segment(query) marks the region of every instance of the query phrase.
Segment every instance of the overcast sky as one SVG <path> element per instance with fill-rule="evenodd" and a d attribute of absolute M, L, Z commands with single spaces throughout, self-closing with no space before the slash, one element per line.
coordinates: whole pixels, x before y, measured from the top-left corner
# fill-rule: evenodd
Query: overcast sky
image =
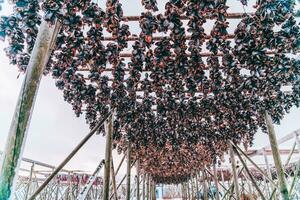
<path fill-rule="evenodd" d="M 49 76 L 43 76 L 37 97 L 32 119 L 29 129 L 26 145 L 24 151 L 24 157 L 26 157 L 53 165 L 58 165 L 89 131 L 88 127 L 85 121 L 84 117 L 77 118 L 74 114 L 70 105 L 63 100 L 62 92 L 55 87 L 54 80 Z M 15 66 L 10 65 L 3 49 L 6 46 L 0 41 L 0 59 L 1 63 L 0 72 L 0 150 L 3 151 L 8 132 L 22 82 L 24 77 L 22 73 L 18 79 L 17 77 L 19 73 Z M 92 138 L 67 165 L 66 169 L 78 169 L 88 171 L 93 171 L 100 160 L 104 158 L 105 145 L 105 138 L 97 135 Z M 300 128 L 300 109 L 294 108 L 284 119 L 280 125 L 276 127 L 277 138 L 279 138 L 299 128 Z M 141 6 L 138 4 L 139 0 L 122 1 L 126 15 L 136 15 L 142 11 Z M 254 147 L 257 148 L 270 144 L 266 135 L 260 132 L 255 135 Z M 229 1 L 231 5 L 238 5 L 230 12 L 240 12 L 244 10 L 236 0 Z M 5 3 L 1 15 L 9 13 L 11 8 Z M 137 2 L 133 6 L 131 2 Z M 163 3 L 159 3 L 161 8 Z M 250 11 L 247 7 L 245 11 Z M 134 29 L 138 34 L 138 29 Z M 120 157 L 115 157 L 118 161 Z M 103 5 L 103 0 L 100 4 Z"/>

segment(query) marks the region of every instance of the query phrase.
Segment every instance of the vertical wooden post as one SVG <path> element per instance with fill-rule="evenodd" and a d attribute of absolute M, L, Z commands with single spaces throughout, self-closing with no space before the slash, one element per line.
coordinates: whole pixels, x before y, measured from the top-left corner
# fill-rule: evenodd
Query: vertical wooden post
<path fill-rule="evenodd" d="M 300 160 L 299 158 L 297 165 L 296 164 L 296 169 L 294 174 L 295 174 L 291 183 L 291 184 L 289 192 L 291 194 L 293 194 L 293 191 L 295 187 L 296 183 L 296 181 L 298 178 L 297 174 L 299 173 L 300 169 Z M 300 150 L 300 141 L 298 137 L 299 132 L 297 131 L 294 136 L 295 136 L 295 144 L 297 145 L 298 149 L 299 152 Z"/>
<path fill-rule="evenodd" d="M 234 186 L 236 198 L 238 200 L 240 199 L 239 185 L 238 181 L 238 177 L 236 169 L 236 163 L 234 155 L 233 148 L 231 144 L 229 144 L 229 151 L 231 163 L 232 170 L 234 181 Z"/>
<path fill-rule="evenodd" d="M 34 168 L 35 163 L 33 162 L 31 166 L 30 171 L 28 182 L 28 183 L 25 196 L 25 200 L 27 200 L 30 192 L 30 190 L 32 179 Z"/>
<path fill-rule="evenodd" d="M 190 200 L 191 198 L 191 194 L 188 180 L 186 183 L 187 188 L 187 192 L 188 198 Z"/>
<path fill-rule="evenodd" d="M 248 187 L 249 192 L 252 196 L 253 192 L 252 187 L 252 182 L 247 181 L 247 178 L 246 180 Z M 248 166 L 247 161 L 248 160 L 243 161 L 245 162 L 246 166 Z M 245 176 L 247 176 L 249 178 L 246 173 Z"/>
<path fill-rule="evenodd" d="M 150 181 L 149 174 L 146 175 L 147 179 L 146 190 L 146 199 L 149 200 L 150 199 L 149 196 L 149 183 Z"/>
<path fill-rule="evenodd" d="M 195 177 L 196 191 L 195 196 L 196 194 L 196 200 L 198 198 L 199 188 L 197 177 L 197 173 L 196 172 Z"/>
<path fill-rule="evenodd" d="M 111 162 L 111 158 L 112 150 L 111 152 L 112 147 L 112 143 L 113 127 L 113 115 L 110 115 L 105 124 L 106 140 L 106 144 L 105 159 L 104 176 L 103 195 L 103 199 L 105 200 L 109 200 L 109 194 L 110 176 L 110 171 L 111 165 L 110 167 Z"/>
<path fill-rule="evenodd" d="M 137 172 L 137 187 L 136 191 L 137 195 L 137 200 L 140 200 L 140 168 L 139 159 L 137 159 L 137 170 L 136 168 Z"/>
<path fill-rule="evenodd" d="M 115 174 L 114 167 L 113 157 L 111 154 L 111 173 L 112 185 L 114 193 L 114 199 L 117 200 L 118 200 L 118 194 L 116 184 Z"/>
<path fill-rule="evenodd" d="M 202 173 L 202 180 L 203 188 L 204 200 L 208 200 L 208 190 L 207 181 L 207 177 L 204 171 Z"/>
<path fill-rule="evenodd" d="M 216 164 L 214 164 L 213 167 L 214 177 L 214 181 L 216 188 L 217 192 L 216 196 L 216 200 L 220 200 L 220 196 L 219 193 L 220 193 L 218 180 L 218 176 L 216 166 Z"/>
<path fill-rule="evenodd" d="M 278 147 L 278 145 L 274 128 L 271 117 L 266 111 L 265 113 L 265 119 L 268 130 L 268 134 L 271 147 L 274 161 L 275 166 L 277 175 L 279 182 L 280 188 L 280 192 L 283 200 L 289 200 L 289 196 L 286 183 L 284 171 L 282 164 Z"/>
<path fill-rule="evenodd" d="M 145 184 L 146 180 L 145 182 L 146 176 L 145 178 L 146 175 L 144 171 L 143 177 L 142 190 L 142 200 L 145 200 Z"/>
<path fill-rule="evenodd" d="M 156 200 L 156 184 L 152 179 L 152 185 L 151 183 L 152 187 L 151 186 L 152 189 L 152 200 Z"/>
<path fill-rule="evenodd" d="M 224 191 L 225 192 L 226 191 L 225 187 L 226 188 L 225 182 L 223 168 L 221 171 L 221 177 L 223 186 L 225 186 Z"/>
<path fill-rule="evenodd" d="M 268 160 L 268 157 L 267 157 L 265 149 L 263 147 L 262 151 L 263 149 L 263 155 L 266 167 L 266 171 L 268 175 L 270 178 L 271 179 L 272 179 L 273 181 L 272 176 Z M 274 189 L 274 186 L 271 184 L 270 183 L 271 191 L 275 190 Z M 270 193 L 269 186 L 268 188 L 268 193 L 270 197 L 271 194 Z"/>
<path fill-rule="evenodd" d="M 191 188 L 191 199 L 194 199 L 194 192 L 193 181 L 191 177 L 189 181 L 190 182 Z"/>
<path fill-rule="evenodd" d="M 127 153 L 127 176 L 126 191 L 126 200 L 130 200 L 130 191 L 131 175 L 131 146 L 130 142 L 128 142 Z"/>
<path fill-rule="evenodd" d="M 68 175 L 68 190 L 67 199 L 70 200 L 72 199 L 72 180 L 71 175 L 72 177 L 72 172 L 69 172 Z"/>
<path fill-rule="evenodd" d="M 2 156 L 2 160 L 0 170 L 0 197 L 4 199 L 9 199 L 13 193 L 19 166 L 21 161 L 22 155 L 26 140 L 28 130 L 30 123 L 35 101 L 42 76 L 50 54 L 58 32 L 61 24 L 57 22 L 53 26 L 49 27 L 48 23 L 43 20 L 39 28 L 39 31 L 31 55 L 19 96 L 9 131 L 4 152 Z"/>

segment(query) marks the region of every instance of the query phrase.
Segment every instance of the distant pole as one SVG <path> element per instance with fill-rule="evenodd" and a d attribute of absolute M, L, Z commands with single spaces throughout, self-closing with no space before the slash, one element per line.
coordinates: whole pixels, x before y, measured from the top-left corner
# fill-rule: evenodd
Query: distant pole
<path fill-rule="evenodd" d="M 28 183 L 25 196 L 25 200 L 27 200 L 30 192 L 31 182 L 32 184 L 32 178 L 34 170 L 35 163 L 33 162 L 31 166 L 30 171 L 28 182 Z"/>
<path fill-rule="evenodd" d="M 262 200 L 266 200 L 266 198 L 265 198 L 263 193 L 260 189 L 251 173 L 243 159 L 239 152 L 238 153 L 237 149 L 234 148 L 234 150 L 242 164 L 248 176 L 255 188 L 258 192 Z"/>
<path fill-rule="evenodd" d="M 146 175 L 147 179 L 147 183 L 146 187 L 147 185 L 146 190 L 146 199 L 149 200 L 150 199 L 149 196 L 149 183 L 150 181 L 149 174 Z"/>
<path fill-rule="evenodd" d="M 196 194 L 195 192 L 196 200 L 198 198 L 199 188 L 197 177 L 197 173 L 196 172 L 195 177 L 196 190 Z"/>
<path fill-rule="evenodd" d="M 130 200 L 130 190 L 131 174 L 131 146 L 130 142 L 128 142 L 127 153 L 127 176 L 126 191 L 126 200 Z"/>
<path fill-rule="evenodd" d="M 218 193 L 220 193 L 218 180 L 218 176 L 216 166 L 216 164 L 214 164 L 213 167 L 214 176 L 212 177 L 214 177 L 214 181 L 216 188 L 217 192 L 216 196 L 216 200 L 220 200 L 220 194 Z"/>
<path fill-rule="evenodd" d="M 52 46 L 55 42 L 56 37 L 60 27 L 60 23 L 56 22 L 52 27 L 47 22 L 43 20 L 39 28 L 39 31 L 31 55 L 19 96 L 9 131 L 4 152 L 2 157 L 0 177 L 0 199 L 5 200 L 10 199 L 13 192 L 18 173 L 18 169 L 20 164 L 30 122 L 34 106 L 35 101 L 42 76 L 50 54 Z"/>
<path fill-rule="evenodd" d="M 236 167 L 236 162 L 235 160 L 233 148 L 231 144 L 229 144 L 229 151 L 231 163 L 232 170 L 234 181 L 234 186 L 236 197 L 237 200 L 241 199 L 240 198 L 239 186 L 238 181 L 238 177 Z"/>
<path fill-rule="evenodd" d="M 155 184 L 154 180 L 152 180 L 152 200 L 156 200 L 156 182 Z"/>
<path fill-rule="evenodd" d="M 111 162 L 112 146 L 113 125 L 113 113 L 107 120 L 105 125 L 106 139 L 105 159 L 104 175 L 104 179 L 103 192 L 104 192 L 103 197 L 104 200 L 109 200 L 109 193 L 110 177 L 110 173 L 111 165 L 110 167 Z"/>
<path fill-rule="evenodd" d="M 192 178 L 190 178 L 189 183 L 190 181 L 191 189 L 191 198 L 194 199 L 194 190 Z"/>
<path fill-rule="evenodd" d="M 268 160 L 267 153 L 266 155 L 266 151 L 263 147 L 263 155 L 266 167 L 267 174 L 270 178 L 270 179 L 274 180 L 272 178 L 272 176 L 269 163 Z M 274 186 L 271 184 L 266 183 L 268 184 L 266 185 L 270 185 L 271 189 L 272 192 L 274 190 Z M 268 190 L 269 196 L 271 196 L 270 191 L 268 186 Z M 271 199 L 273 199 L 272 197 Z"/>
<path fill-rule="evenodd" d="M 113 156 L 111 154 L 111 173 L 112 185 L 114 193 L 114 199 L 117 200 L 118 200 L 118 195 L 116 183 L 116 177 L 115 173 L 114 166 Z"/>
<path fill-rule="evenodd" d="M 140 166 L 139 159 L 137 159 L 137 170 L 136 168 L 137 172 L 137 187 L 136 191 L 137 195 L 137 200 L 140 200 Z"/>
<path fill-rule="evenodd" d="M 188 199 L 191 199 L 191 195 L 189 182 L 187 180 L 186 185 L 186 186 L 188 190 Z"/>
<path fill-rule="evenodd" d="M 208 200 L 208 190 L 207 181 L 207 177 L 204 171 L 202 173 L 202 178 L 203 188 L 204 200 Z"/>
<path fill-rule="evenodd" d="M 142 189 L 142 200 L 145 200 L 145 178 L 146 180 L 145 174 L 146 176 L 145 171 L 143 175 Z"/>
<path fill-rule="evenodd" d="M 283 200 L 288 200 L 290 199 L 289 196 L 286 182 L 285 177 L 284 170 L 282 164 L 282 162 L 280 156 L 278 145 L 274 128 L 271 117 L 266 111 L 265 113 L 265 119 L 268 130 L 268 134 L 271 147 L 274 161 L 275 166 L 278 179 L 279 182 L 281 195 Z"/>

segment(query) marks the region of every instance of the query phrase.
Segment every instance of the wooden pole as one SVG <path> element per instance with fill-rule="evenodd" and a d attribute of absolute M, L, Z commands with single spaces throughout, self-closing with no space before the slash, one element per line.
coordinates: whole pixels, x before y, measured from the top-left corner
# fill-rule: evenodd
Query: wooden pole
<path fill-rule="evenodd" d="M 190 200 L 191 198 L 191 194 L 188 180 L 186 183 L 187 189 L 188 199 Z"/>
<path fill-rule="evenodd" d="M 114 193 L 114 199 L 117 200 L 118 200 L 118 194 L 116 185 L 116 181 L 114 167 L 113 157 L 111 154 L 111 173 L 112 185 Z"/>
<path fill-rule="evenodd" d="M 231 164 L 233 176 L 234 186 L 236 198 L 238 200 L 240 199 L 240 194 L 239 190 L 238 177 L 236 169 L 236 163 L 233 150 L 233 147 L 230 143 L 229 148 L 229 149 Z"/>
<path fill-rule="evenodd" d="M 117 186 L 117 190 L 118 190 L 124 181 L 127 176 L 126 174 L 125 176 L 123 176 L 122 180 L 119 182 Z M 132 168 L 135 163 L 135 161 L 134 161 L 131 166 Z M 110 195 L 110 199 L 112 199 L 113 195 Z"/>
<path fill-rule="evenodd" d="M 265 113 L 265 119 L 268 130 L 268 134 L 271 147 L 274 161 L 276 171 L 279 182 L 280 188 L 280 192 L 283 200 L 290 200 L 289 195 L 285 178 L 284 170 L 282 164 L 280 156 L 275 132 L 271 117 L 266 111 Z"/>
<path fill-rule="evenodd" d="M 145 182 L 146 177 L 144 176 L 146 175 L 144 172 L 143 176 L 142 189 L 142 200 L 145 200 L 145 184 L 146 180 Z"/>
<path fill-rule="evenodd" d="M 224 177 L 223 170 L 221 170 L 221 177 L 223 186 L 225 187 L 225 181 Z"/>
<path fill-rule="evenodd" d="M 152 188 L 151 186 L 152 190 L 152 200 L 156 200 L 156 185 L 154 181 L 152 179 Z"/>
<path fill-rule="evenodd" d="M 32 163 L 30 170 L 29 179 L 28 178 L 28 183 L 25 196 L 25 200 L 27 200 L 30 192 L 30 190 L 32 179 L 34 169 L 35 163 Z"/>
<path fill-rule="evenodd" d="M 204 200 L 208 200 L 208 193 L 207 182 L 206 178 L 207 180 L 207 177 L 204 171 L 202 173 L 202 180 L 203 188 Z"/>
<path fill-rule="evenodd" d="M 268 159 L 265 149 L 263 149 L 263 155 L 266 167 L 266 169 L 267 173 L 271 180 L 272 179 L 273 181 L 272 176 L 269 163 L 268 160 Z M 275 190 L 274 189 L 274 186 L 271 184 L 270 183 L 271 191 Z M 269 188 L 268 187 L 268 192 L 269 196 L 271 196 Z"/>
<path fill-rule="evenodd" d="M 247 166 L 239 153 L 234 147 L 233 149 L 237 155 L 243 166 L 245 168 L 246 172 L 252 183 L 258 192 L 261 198 L 261 199 L 266 200 L 266 198 L 264 196 L 262 192 L 256 183 L 256 182 Z"/>
<path fill-rule="evenodd" d="M 107 113 L 109 114 L 103 118 L 85 137 L 82 140 L 73 150 L 61 163 L 58 167 L 55 168 L 55 169 L 45 181 L 39 187 L 29 199 L 32 200 L 36 198 L 36 197 L 46 186 L 57 174 L 73 157 L 81 148 L 95 133 L 103 124 L 107 118 L 111 117 L 111 113 Z"/>
<path fill-rule="evenodd" d="M 190 182 L 189 180 L 191 187 L 191 198 L 194 199 L 194 191 L 193 180 L 194 179 L 190 178 Z"/>
<path fill-rule="evenodd" d="M 216 196 L 216 200 L 220 200 L 220 193 L 219 195 L 220 191 L 219 188 L 218 177 L 217 173 L 216 164 L 214 164 L 213 167 L 214 177 L 213 175 L 215 185 L 216 187 L 217 192 Z"/>
<path fill-rule="evenodd" d="M 136 168 L 137 172 L 137 187 L 136 191 L 137 195 L 137 200 L 140 200 L 140 183 L 139 185 L 140 181 L 140 166 L 138 158 L 137 160 L 137 170 Z"/>
<path fill-rule="evenodd" d="M 116 170 L 115 175 L 117 175 L 120 169 L 120 168 L 122 165 L 125 159 L 126 155 L 125 154 L 122 158 L 122 159 L 119 164 L 118 168 Z"/>
<path fill-rule="evenodd" d="M 97 175 L 102 168 L 105 162 L 104 158 L 99 164 L 93 173 L 89 178 L 86 183 L 81 189 L 78 195 L 77 196 L 77 200 L 85 200 L 87 197 L 89 192 L 92 188 L 93 184 L 97 177 Z M 57 198 L 55 199 L 58 199 L 58 195 Z"/>
<path fill-rule="evenodd" d="M 150 181 L 149 174 L 147 174 L 147 182 L 146 195 L 146 199 L 149 200 L 150 199 L 149 196 L 149 183 Z"/>
<path fill-rule="evenodd" d="M 196 196 L 196 200 L 197 199 L 199 191 L 199 187 L 197 178 L 197 174 L 196 172 L 195 177 L 196 190 L 195 194 Z"/>
<path fill-rule="evenodd" d="M 127 153 L 127 176 L 126 191 L 126 200 L 130 200 L 130 190 L 131 174 L 131 146 L 130 142 L 128 142 Z"/>
<path fill-rule="evenodd" d="M 49 26 L 47 22 L 43 20 L 39 28 L 39 30 L 34 47 L 33 48 L 21 89 L 9 131 L 4 152 L 2 156 L 2 160 L 0 170 L 0 197 L 4 199 L 10 199 L 15 187 L 18 171 L 22 156 L 23 151 L 26 141 L 27 134 L 34 106 L 35 101 L 42 76 L 50 54 L 51 54 L 51 48 L 55 43 L 56 37 L 60 27 L 60 23 L 56 22 L 53 26 Z"/>
<path fill-rule="evenodd" d="M 296 164 L 296 169 L 294 175 L 290 188 L 289 193 L 290 194 L 292 195 L 293 193 L 294 188 L 296 183 L 296 181 L 298 178 L 298 176 L 297 176 L 300 170 L 300 160 L 299 158 L 297 165 Z M 295 141 L 297 145 L 299 152 L 300 150 L 300 141 L 298 137 L 298 133 L 296 132 L 294 136 L 295 136 Z"/>
<path fill-rule="evenodd" d="M 103 197 L 104 200 L 109 200 L 109 195 L 110 175 L 110 171 L 111 165 L 110 167 L 111 162 L 112 148 L 112 144 L 113 126 L 113 117 L 111 114 L 110 116 L 105 124 L 106 140 L 105 159 L 104 173 L 104 177 L 103 192 L 104 192 Z"/>
<path fill-rule="evenodd" d="M 251 162 L 252 165 L 264 176 L 265 176 L 274 187 L 278 187 L 277 186 L 271 178 L 266 174 L 265 173 L 250 157 L 238 146 L 234 144 L 231 142 L 232 145 L 242 154 L 243 154 L 244 157 Z"/>

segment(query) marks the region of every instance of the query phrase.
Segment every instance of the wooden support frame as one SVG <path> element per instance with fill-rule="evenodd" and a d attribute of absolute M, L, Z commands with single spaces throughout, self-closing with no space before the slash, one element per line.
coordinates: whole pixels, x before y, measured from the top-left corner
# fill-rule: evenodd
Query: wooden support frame
<path fill-rule="evenodd" d="M 295 186 L 296 181 L 298 178 L 298 176 L 294 176 L 294 177 L 291 184 L 289 192 L 290 195 L 294 194 L 293 193 L 294 188 Z M 294 134 L 295 140 L 295 142 L 297 145 L 298 150 L 300 150 L 300 141 L 297 133 Z M 295 174 L 298 174 L 300 170 L 300 157 L 299 159 L 296 167 L 296 171 Z"/>
<path fill-rule="evenodd" d="M 229 151 L 231 163 L 232 170 L 234 183 L 234 186 L 236 198 L 238 200 L 240 199 L 240 194 L 239 189 L 238 176 L 236 170 L 236 164 L 233 148 L 232 144 L 229 144 Z"/>
<path fill-rule="evenodd" d="M 214 183 L 216 187 L 217 192 L 216 199 L 216 200 L 220 200 L 220 191 L 219 186 L 217 173 L 216 164 L 213 164 L 213 175 Z"/>
<path fill-rule="evenodd" d="M 106 125 L 105 123 L 106 140 L 105 159 L 104 177 L 103 192 L 103 199 L 105 200 L 109 200 L 109 196 L 110 174 L 111 167 L 112 149 L 112 144 L 113 126 L 113 115 L 109 115 L 111 116 L 107 119 Z"/>
<path fill-rule="evenodd" d="M 21 89 L 9 131 L 3 156 L 0 169 L 0 197 L 4 199 L 10 199 L 14 190 L 16 179 L 22 156 L 23 150 L 24 149 L 31 117 L 33 112 L 35 101 L 46 63 L 47 64 L 50 53 L 51 55 L 51 50 L 55 43 L 57 35 L 61 26 L 60 22 L 56 21 L 54 25 L 50 27 L 47 22 L 43 20 L 39 28 L 39 31 L 30 58 L 27 68 L 26 73 Z"/>
<path fill-rule="evenodd" d="M 207 180 L 207 176 L 205 172 L 206 171 L 202 171 L 202 180 L 203 188 L 204 200 L 208 200 L 208 193 Z"/>
<path fill-rule="evenodd" d="M 26 189 L 25 200 L 27 200 L 30 192 L 32 180 L 33 173 L 34 171 L 35 163 L 32 163 L 31 165 L 29 177 L 28 182 L 27 188 Z"/>
<path fill-rule="evenodd" d="M 142 200 L 145 200 L 145 189 L 146 179 L 146 175 L 144 172 L 142 180 Z"/>
<path fill-rule="evenodd" d="M 82 140 L 73 150 L 61 163 L 50 175 L 43 183 L 35 192 L 29 199 L 30 200 L 34 200 L 36 197 L 46 186 L 57 174 L 73 157 L 81 148 L 96 132 L 104 123 L 110 116 L 111 118 L 111 113 L 108 113 L 107 116 L 106 116 L 93 128 Z"/>
<path fill-rule="evenodd" d="M 251 158 L 239 147 L 233 143 L 231 141 L 231 146 L 232 144 L 234 148 L 235 147 L 247 160 L 251 162 L 251 163 L 264 177 L 268 179 L 268 180 L 273 186 L 277 188 L 277 186 L 272 179 L 273 178 L 271 178 L 267 175 L 266 174 Z"/>
<path fill-rule="evenodd" d="M 116 177 L 114 169 L 114 164 L 113 157 L 111 154 L 111 177 L 112 181 L 111 181 L 113 189 L 114 199 L 117 200 L 118 200 L 118 194 L 116 184 L 116 180 L 115 176 Z"/>
<path fill-rule="evenodd" d="M 137 174 L 137 184 L 136 182 L 137 185 L 136 192 L 137 198 L 136 196 L 137 200 L 140 200 L 140 166 L 139 159 L 137 159 L 137 163 L 135 164 L 137 164 L 136 168 Z"/>
<path fill-rule="evenodd" d="M 131 176 L 131 146 L 130 142 L 128 142 L 127 149 L 127 174 L 126 172 L 127 176 L 126 191 L 126 200 L 130 200 L 130 192 Z"/>
<path fill-rule="evenodd" d="M 266 111 L 265 114 L 265 121 L 267 126 L 269 139 L 273 155 L 274 162 L 277 175 L 279 182 L 280 188 L 280 192 L 283 200 L 289 200 L 289 194 L 285 178 L 284 170 L 282 164 L 281 158 L 280 157 L 278 145 L 276 137 L 275 131 L 271 117 Z"/>
<path fill-rule="evenodd" d="M 234 152 L 235 152 L 242 164 L 245 169 L 245 170 L 251 181 L 254 186 L 258 192 L 262 200 L 266 200 L 266 198 L 265 198 L 263 193 L 258 186 L 255 181 L 252 175 L 245 162 L 239 153 L 236 148 L 233 147 Z"/>

